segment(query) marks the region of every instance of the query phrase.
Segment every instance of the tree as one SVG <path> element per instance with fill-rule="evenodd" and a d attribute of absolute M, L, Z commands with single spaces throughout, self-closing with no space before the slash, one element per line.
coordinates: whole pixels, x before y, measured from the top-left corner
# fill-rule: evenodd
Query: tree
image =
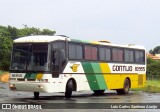
<path fill-rule="evenodd" d="M 153 50 L 151 50 L 148 52 L 155 55 L 156 54 L 160 54 L 160 46 L 155 47 Z"/>
<path fill-rule="evenodd" d="M 57 32 L 55 31 L 53 31 L 48 29 L 44 29 L 40 30 L 39 28 L 31 27 L 27 27 L 27 25 L 25 25 L 25 28 L 19 29 L 18 29 L 14 27 L 10 26 L 4 27 L 6 26 L 0 26 L 0 70 L 9 70 L 9 66 L 10 62 L 11 52 L 13 40 L 19 37 L 27 36 L 32 35 L 53 35 Z"/>
<path fill-rule="evenodd" d="M 148 51 L 150 52 L 148 53 L 153 54 L 153 50 L 152 49 Z"/>
<path fill-rule="evenodd" d="M 27 25 L 24 26 L 26 27 L 18 30 L 18 35 L 16 36 L 20 37 L 34 35 L 53 35 L 57 32 L 55 31 L 54 31 L 47 29 L 40 30 L 39 28 L 31 27 L 27 27 Z"/>
<path fill-rule="evenodd" d="M 52 31 L 48 29 L 43 29 L 41 32 L 42 35 L 53 35 L 57 32 L 53 31 Z"/>
<path fill-rule="evenodd" d="M 7 29 L 9 33 L 10 38 L 13 39 L 17 38 L 18 34 L 18 29 L 14 27 L 10 26 L 8 26 Z"/>
<path fill-rule="evenodd" d="M 160 75 L 160 61 L 153 61 L 152 63 L 148 64 L 147 65 L 147 76 L 158 75 Z"/>
<path fill-rule="evenodd" d="M 147 64 L 151 64 L 157 62 L 151 58 L 147 58 Z"/>
<path fill-rule="evenodd" d="M 160 75 L 160 60 L 154 60 L 150 58 L 147 58 L 147 76 Z M 160 54 L 160 46 L 158 46 L 154 48 L 152 51 L 152 49 L 148 52 L 154 55 L 156 54 Z"/>
<path fill-rule="evenodd" d="M 10 33 L 7 28 L 7 27 L 0 26 L 0 69 L 4 70 L 8 70 L 9 68 L 10 61 L 10 57 L 12 45 L 12 40 L 10 34 Z"/>

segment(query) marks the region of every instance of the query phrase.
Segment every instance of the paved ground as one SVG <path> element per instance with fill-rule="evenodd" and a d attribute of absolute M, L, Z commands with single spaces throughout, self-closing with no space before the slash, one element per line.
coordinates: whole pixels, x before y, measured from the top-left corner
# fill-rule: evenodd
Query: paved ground
<path fill-rule="evenodd" d="M 153 93 L 137 92 L 129 91 L 131 92 L 127 95 L 117 95 L 115 91 L 107 91 L 101 96 L 96 96 L 90 91 L 77 92 L 73 93 L 73 97 L 70 99 L 68 99 L 64 98 L 64 93 L 52 93 L 54 94 L 42 93 L 40 94 L 40 98 L 39 100 L 35 100 L 33 97 L 33 93 L 31 92 L 18 92 L 10 91 L 8 87 L 8 83 L 1 83 L 0 81 L 0 103 L 20 103 L 35 104 L 39 104 L 58 103 L 62 105 L 63 102 L 63 106 L 57 107 L 60 108 L 65 106 L 69 106 L 69 108 L 74 108 L 77 106 L 77 108 L 78 108 L 83 105 L 76 105 L 73 106 L 72 104 L 84 103 L 88 105 L 86 106 L 91 106 L 90 108 L 100 105 L 97 104 L 102 103 L 104 104 L 107 103 L 148 103 L 149 105 L 153 103 L 158 103 L 159 106 L 160 104 L 160 93 Z M 95 112 L 99 111 L 104 112 L 113 112 L 118 110 L 118 112 L 141 112 L 145 111 L 146 112 L 158 112 L 160 109 L 119 109 L 121 110 L 117 109 L 95 109 L 89 110 L 91 109 L 85 109 L 83 111 L 87 112 L 90 111 Z M 71 109 L 61 109 L 55 110 L 48 109 L 50 110 L 38 110 L 39 112 L 44 111 L 48 112 L 53 111 L 72 112 L 70 111 L 82 112 L 82 111 L 82 109 L 76 109 L 77 110 Z M 25 111 L 25 112 L 30 110 L 12 110 L 13 111 Z M 89 105 L 92 103 L 98 103 L 96 104 L 98 105 Z M 6 112 L 11 110 L 9 110 L 0 110 Z M 47 107 L 51 107 L 53 105 L 51 105 Z M 114 106 L 113 104 L 112 108 Z M 67 105 L 70 104 L 72 105 Z"/>

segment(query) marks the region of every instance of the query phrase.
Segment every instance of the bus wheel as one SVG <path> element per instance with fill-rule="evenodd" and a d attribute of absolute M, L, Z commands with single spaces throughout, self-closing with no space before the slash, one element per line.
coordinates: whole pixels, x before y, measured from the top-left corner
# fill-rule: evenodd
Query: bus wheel
<path fill-rule="evenodd" d="M 66 88 L 65 97 L 67 98 L 71 98 L 73 89 L 73 81 L 71 80 L 70 79 L 67 83 Z"/>
<path fill-rule="evenodd" d="M 34 92 L 34 98 L 37 99 L 39 98 L 39 92 Z"/>
<path fill-rule="evenodd" d="M 130 89 L 130 81 L 127 77 L 124 82 L 124 84 L 123 89 L 118 89 L 116 90 L 118 94 L 128 94 Z"/>
<path fill-rule="evenodd" d="M 93 90 L 94 94 L 97 95 L 102 95 L 103 94 L 105 90 Z"/>

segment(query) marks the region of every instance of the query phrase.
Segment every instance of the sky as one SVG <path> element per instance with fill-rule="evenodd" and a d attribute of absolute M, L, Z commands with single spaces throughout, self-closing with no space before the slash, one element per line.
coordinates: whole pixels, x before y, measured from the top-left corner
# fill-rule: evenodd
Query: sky
<path fill-rule="evenodd" d="M 0 25 L 6 26 L 10 25 L 19 28 L 24 28 L 24 25 L 27 25 L 29 27 L 34 27 L 43 29 L 47 28 L 51 30 L 55 30 L 57 35 L 65 35 L 72 38 L 78 39 L 99 41 L 100 40 L 107 40 L 115 44 L 132 44 L 141 45 L 145 47 L 147 51 L 157 46 L 160 46 L 160 0 L 0 0 Z"/>

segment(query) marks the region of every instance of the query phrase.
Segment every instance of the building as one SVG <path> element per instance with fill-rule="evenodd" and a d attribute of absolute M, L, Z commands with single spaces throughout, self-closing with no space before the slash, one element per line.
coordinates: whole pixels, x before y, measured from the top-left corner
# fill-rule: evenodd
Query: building
<path fill-rule="evenodd" d="M 160 60 L 160 54 L 155 54 L 155 55 L 147 53 L 147 57 L 148 57 L 154 60 Z"/>

